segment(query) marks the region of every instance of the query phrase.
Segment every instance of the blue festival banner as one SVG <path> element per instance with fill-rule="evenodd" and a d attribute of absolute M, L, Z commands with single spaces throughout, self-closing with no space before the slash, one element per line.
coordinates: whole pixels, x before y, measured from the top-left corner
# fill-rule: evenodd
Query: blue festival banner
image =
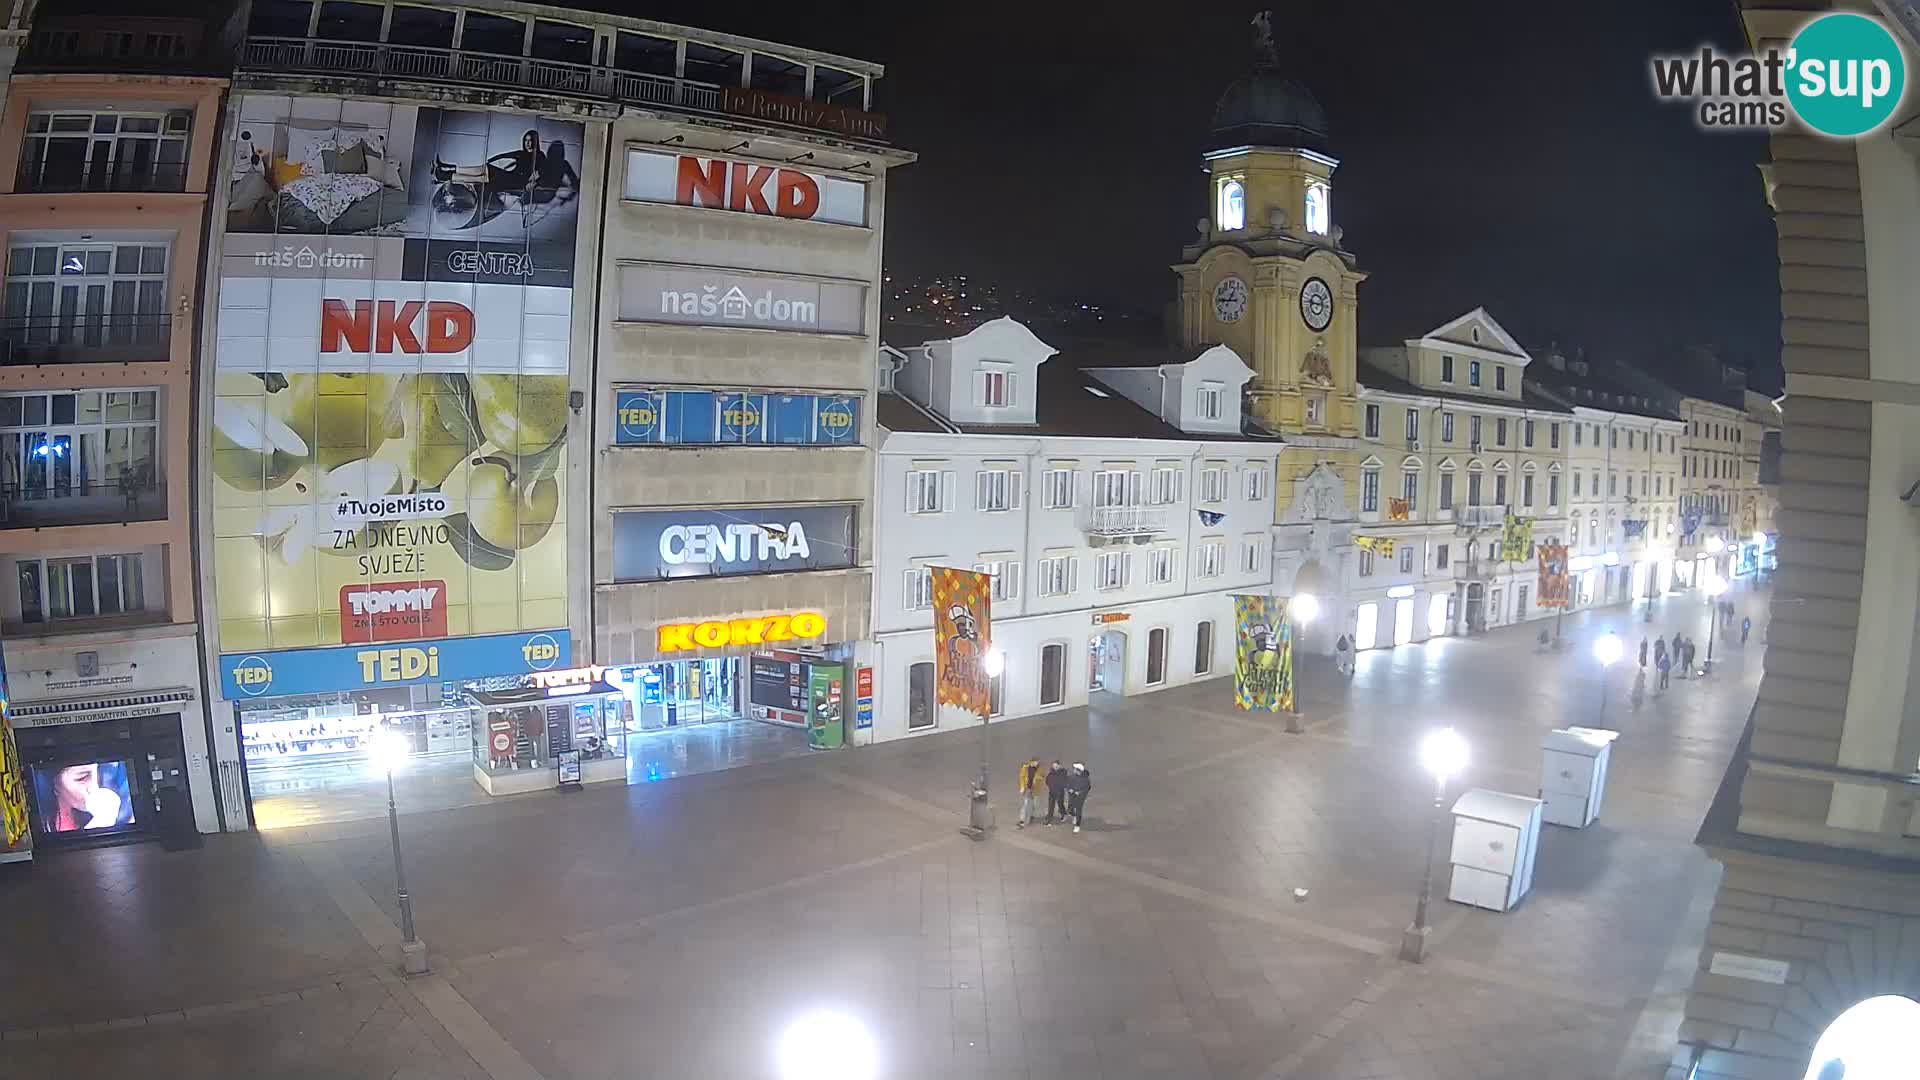
<path fill-rule="evenodd" d="M 541 632 L 504 634 L 227 654 L 220 657 L 222 696 L 233 701 L 292 694 L 334 692 L 431 683 L 454 682 L 569 667 L 571 658 L 570 631 L 559 629 Z"/>

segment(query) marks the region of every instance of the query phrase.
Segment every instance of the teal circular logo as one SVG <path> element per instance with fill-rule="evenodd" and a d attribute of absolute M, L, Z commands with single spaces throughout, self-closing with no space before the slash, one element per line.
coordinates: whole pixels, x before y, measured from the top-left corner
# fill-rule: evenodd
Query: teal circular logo
<path fill-rule="evenodd" d="M 1889 119 L 1904 94 L 1905 56 L 1894 36 L 1876 20 L 1848 12 L 1822 16 L 1803 27 L 1790 44 L 1786 94 L 1799 119 L 1815 130 L 1829 136 L 1852 137 L 1872 131 Z"/>

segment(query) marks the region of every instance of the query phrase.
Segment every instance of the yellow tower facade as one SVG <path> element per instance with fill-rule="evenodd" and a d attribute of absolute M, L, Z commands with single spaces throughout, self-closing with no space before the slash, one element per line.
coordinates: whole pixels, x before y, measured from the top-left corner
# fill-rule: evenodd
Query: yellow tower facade
<path fill-rule="evenodd" d="M 1342 243 L 1333 179 L 1339 161 L 1327 152 L 1325 114 L 1308 89 L 1282 76 L 1269 55 L 1220 97 L 1204 162 L 1209 211 L 1173 269 L 1180 279 L 1175 318 L 1181 345 L 1226 344 L 1254 369 L 1249 412 L 1260 424 L 1287 437 L 1289 446 L 1280 454 L 1277 523 L 1349 520 L 1358 496 L 1361 416 L 1356 387 L 1358 286 L 1366 277 Z M 1329 470 L 1339 478 L 1345 505 L 1324 498 Z M 1307 510 L 1293 504 L 1315 476 L 1315 504 Z"/>

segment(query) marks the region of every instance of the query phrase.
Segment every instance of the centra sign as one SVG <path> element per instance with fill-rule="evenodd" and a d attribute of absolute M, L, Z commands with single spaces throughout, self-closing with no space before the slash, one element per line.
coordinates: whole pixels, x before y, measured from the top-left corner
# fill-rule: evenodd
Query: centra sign
<path fill-rule="evenodd" d="M 825 633 L 828 622 L 822 613 L 810 611 L 756 617 L 698 622 L 662 624 L 657 631 L 657 648 L 661 653 L 706 648 L 752 645 L 817 638 Z"/>

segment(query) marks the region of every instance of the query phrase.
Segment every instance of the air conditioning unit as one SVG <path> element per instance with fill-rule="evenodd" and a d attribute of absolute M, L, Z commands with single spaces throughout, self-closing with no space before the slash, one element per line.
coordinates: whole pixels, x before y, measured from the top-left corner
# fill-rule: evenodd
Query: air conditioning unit
<path fill-rule="evenodd" d="M 1407 448 L 1411 450 L 1420 450 L 1420 440 L 1417 438 L 1411 438 L 1407 440 Z"/>
<path fill-rule="evenodd" d="M 1470 443 L 1470 452 L 1479 453 L 1482 449 L 1482 443 L 1477 440 Z"/>

